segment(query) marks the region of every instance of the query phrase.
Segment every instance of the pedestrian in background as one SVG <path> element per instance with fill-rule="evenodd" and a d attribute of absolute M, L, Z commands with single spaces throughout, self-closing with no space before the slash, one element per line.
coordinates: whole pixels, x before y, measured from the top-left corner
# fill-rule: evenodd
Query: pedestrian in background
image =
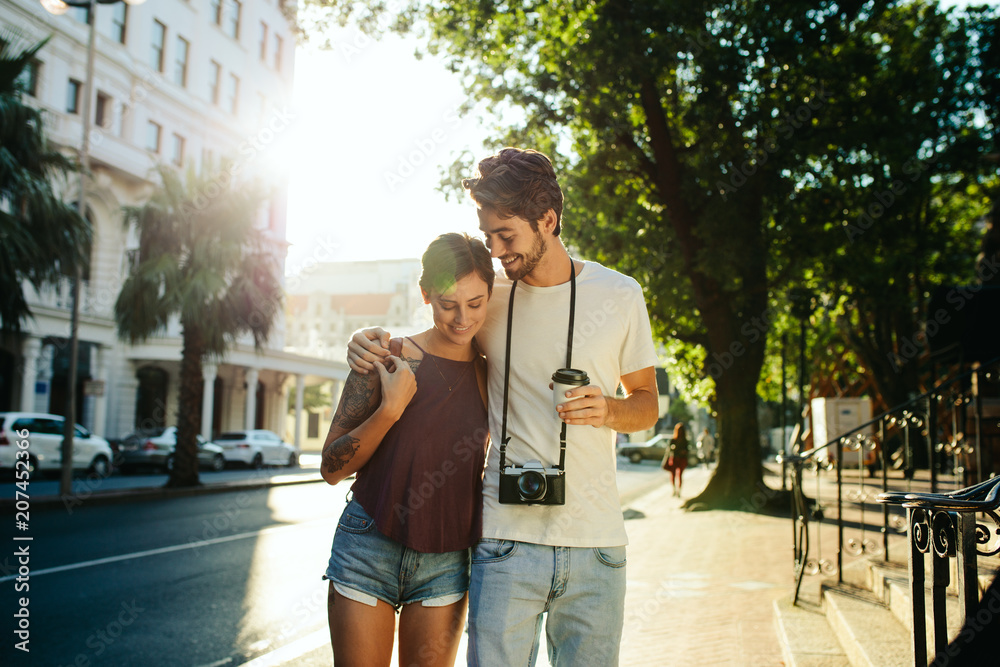
<path fill-rule="evenodd" d="M 666 452 L 661 466 L 670 473 L 673 487 L 673 494 L 676 498 L 681 496 L 682 476 L 687 466 L 689 453 L 690 445 L 683 422 L 676 422 L 674 429 L 674 433 Z"/>

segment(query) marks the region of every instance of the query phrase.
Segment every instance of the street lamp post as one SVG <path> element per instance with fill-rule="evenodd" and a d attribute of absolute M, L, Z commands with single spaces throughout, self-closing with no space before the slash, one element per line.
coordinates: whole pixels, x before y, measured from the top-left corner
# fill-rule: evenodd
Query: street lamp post
<path fill-rule="evenodd" d="M 129 4 L 140 4 L 145 0 L 40 0 L 44 9 L 53 15 L 62 15 L 71 7 L 87 7 L 88 39 L 81 122 L 82 134 L 79 152 L 80 171 L 78 205 L 79 216 L 86 220 L 86 181 L 89 170 L 92 92 L 93 88 L 96 32 L 95 8 L 99 4 L 112 4 L 123 1 Z M 75 266 L 71 300 L 70 343 L 70 357 L 67 375 L 67 401 L 61 452 L 62 458 L 60 484 L 60 495 L 65 497 L 71 494 L 73 462 L 73 444 L 76 420 L 76 398 L 77 368 L 79 356 L 79 316 L 82 275 L 82 265 Z"/>
<path fill-rule="evenodd" d="M 804 433 L 804 421 L 806 402 L 805 396 L 806 322 L 815 309 L 814 294 L 809 288 L 791 288 L 788 295 L 791 306 L 791 314 L 799 320 L 800 329 L 799 334 L 799 371 L 798 383 L 799 401 L 797 423 L 799 427 L 800 439 Z"/>

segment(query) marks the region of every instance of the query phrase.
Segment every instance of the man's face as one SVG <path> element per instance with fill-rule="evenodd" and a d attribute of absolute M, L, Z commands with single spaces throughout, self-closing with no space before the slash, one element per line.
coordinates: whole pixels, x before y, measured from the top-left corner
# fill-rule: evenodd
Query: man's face
<path fill-rule="evenodd" d="M 479 210 L 480 228 L 485 237 L 485 243 L 490 250 L 492 257 L 500 259 L 507 278 L 511 280 L 521 280 L 530 274 L 538 265 L 547 250 L 547 242 L 541 231 L 534 231 L 528 221 L 520 217 L 506 218 L 499 217 L 496 212 L 489 209 Z"/>

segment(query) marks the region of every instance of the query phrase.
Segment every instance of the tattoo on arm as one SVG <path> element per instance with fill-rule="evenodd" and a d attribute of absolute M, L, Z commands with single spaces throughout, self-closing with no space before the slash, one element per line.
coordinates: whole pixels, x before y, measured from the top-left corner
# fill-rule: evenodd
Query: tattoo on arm
<path fill-rule="evenodd" d="M 322 459 L 322 465 L 324 470 L 328 472 L 337 472 L 347 465 L 359 449 L 359 439 L 345 434 L 328 445 L 324 449 Z"/>
<path fill-rule="evenodd" d="M 352 372 L 346 382 L 342 399 L 336 415 L 331 423 L 331 431 L 337 426 L 346 431 L 350 431 L 362 424 L 365 420 L 373 414 L 377 404 L 373 404 L 372 400 L 378 381 L 378 376 L 374 376 L 374 384 L 369 376 L 362 376 Z"/>
<path fill-rule="evenodd" d="M 411 371 L 415 374 L 418 367 L 420 365 L 421 359 L 417 358 L 408 357 L 402 354 L 401 353 L 400 358 L 407 363 L 410 367 Z"/>

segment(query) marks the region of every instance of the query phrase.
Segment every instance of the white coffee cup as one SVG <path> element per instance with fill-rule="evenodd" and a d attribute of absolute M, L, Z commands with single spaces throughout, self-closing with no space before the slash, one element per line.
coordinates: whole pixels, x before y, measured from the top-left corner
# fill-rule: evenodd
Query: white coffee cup
<path fill-rule="evenodd" d="M 553 403 L 554 409 L 559 405 L 582 397 L 580 396 L 575 396 L 571 398 L 566 397 L 566 392 L 575 388 L 589 385 L 590 381 L 586 372 L 575 369 L 563 368 L 558 370 L 552 375 L 553 389 Z"/>

